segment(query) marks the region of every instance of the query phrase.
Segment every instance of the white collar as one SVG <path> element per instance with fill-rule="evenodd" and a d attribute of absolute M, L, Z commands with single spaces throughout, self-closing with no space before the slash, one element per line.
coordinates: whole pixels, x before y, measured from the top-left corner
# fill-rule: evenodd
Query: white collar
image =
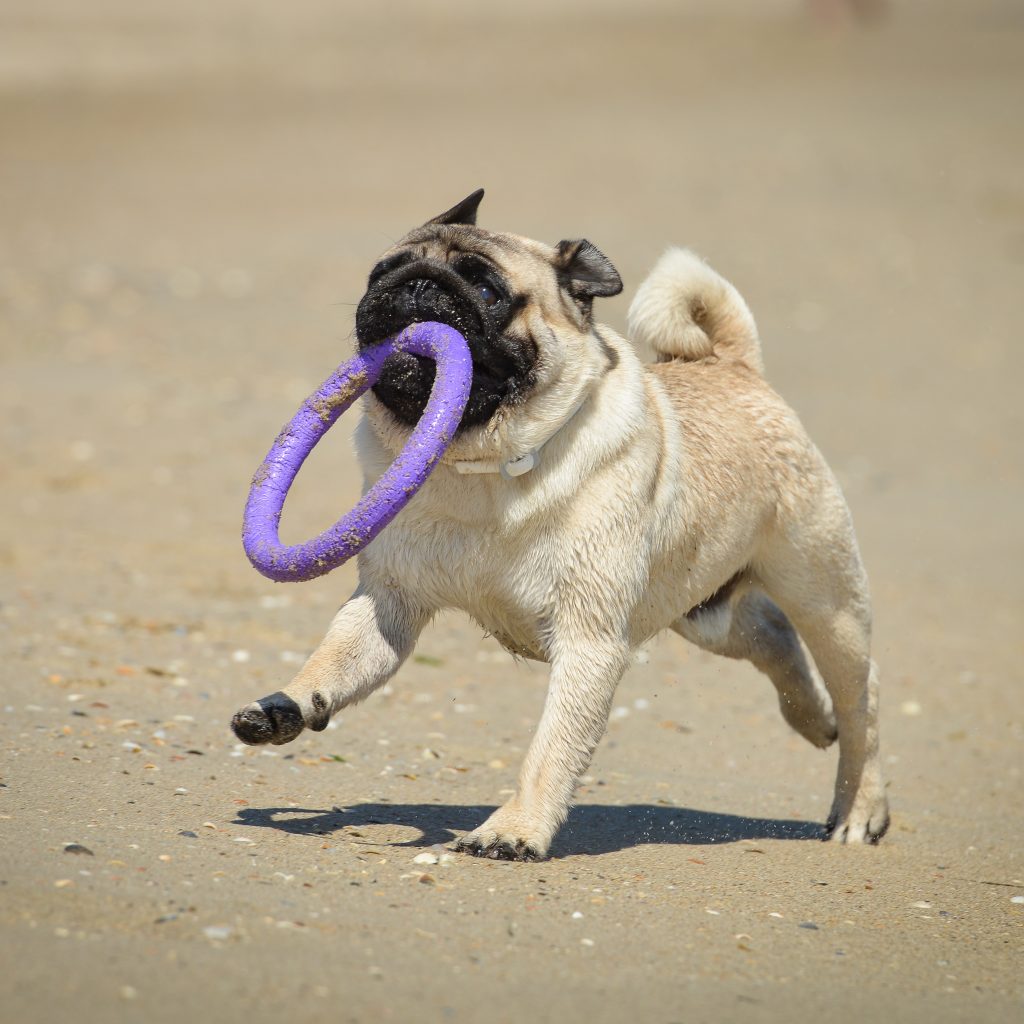
<path fill-rule="evenodd" d="M 524 454 L 508 460 L 458 460 L 453 463 L 457 472 L 464 475 L 498 473 L 505 479 L 511 479 L 522 476 L 539 466 L 541 449 L 569 424 L 586 402 L 590 395 L 585 395 L 573 408 L 569 414 L 551 435 Z"/>

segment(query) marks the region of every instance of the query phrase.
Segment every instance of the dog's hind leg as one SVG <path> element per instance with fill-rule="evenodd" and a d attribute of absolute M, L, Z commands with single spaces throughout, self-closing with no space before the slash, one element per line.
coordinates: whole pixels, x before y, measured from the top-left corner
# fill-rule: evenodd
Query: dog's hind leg
<path fill-rule="evenodd" d="M 837 733 L 830 699 L 804 652 L 794 628 L 782 610 L 760 589 L 741 583 L 696 608 L 673 623 L 671 628 L 686 639 L 705 650 L 731 658 L 749 661 L 769 678 L 777 690 L 780 709 L 785 720 L 793 729 L 815 746 L 825 748 L 835 740 Z"/>
<path fill-rule="evenodd" d="M 283 689 L 251 703 L 239 710 L 232 719 L 232 728 L 238 738 L 248 744 L 282 744 L 293 740 L 307 727 L 315 731 L 325 729 L 333 713 L 366 697 L 394 674 L 411 651 L 419 634 L 429 617 L 429 612 L 414 607 L 397 589 L 372 593 L 360 588 L 338 613 L 323 640 L 291 682 Z"/>
<path fill-rule="evenodd" d="M 889 812 L 880 766 L 878 723 L 878 674 L 870 655 L 871 617 L 866 579 L 843 505 L 845 524 L 832 520 L 831 527 L 817 536 L 806 528 L 796 538 L 777 537 L 755 567 L 759 579 L 789 617 L 809 650 L 833 701 L 840 751 L 833 805 L 827 822 L 827 838 L 846 843 L 877 842 L 889 827 Z"/>

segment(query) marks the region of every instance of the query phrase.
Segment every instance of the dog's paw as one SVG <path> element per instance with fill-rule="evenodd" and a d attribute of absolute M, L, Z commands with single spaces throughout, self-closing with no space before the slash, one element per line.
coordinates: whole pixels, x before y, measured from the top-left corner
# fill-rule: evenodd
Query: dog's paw
<path fill-rule="evenodd" d="M 489 859 L 517 861 L 537 861 L 545 858 L 555 827 L 549 828 L 545 827 L 543 818 L 538 819 L 527 813 L 515 803 L 510 803 L 499 809 L 477 829 L 458 840 L 454 846 L 457 851 Z"/>
<path fill-rule="evenodd" d="M 307 727 L 316 731 L 326 728 L 330 716 L 325 702 L 317 692 L 312 695 L 310 709 L 305 712 L 295 700 L 282 692 L 278 691 L 240 709 L 232 718 L 231 727 L 238 739 L 249 745 L 273 744 L 279 745 L 292 741 Z"/>
<path fill-rule="evenodd" d="M 826 822 L 823 840 L 843 844 L 877 844 L 889 829 L 890 819 L 887 799 L 883 794 L 873 799 L 857 799 L 848 814 L 842 815 L 834 809 Z"/>
<path fill-rule="evenodd" d="M 489 841 L 477 838 L 475 833 L 456 841 L 455 850 L 461 852 L 488 859 L 529 862 L 543 860 L 544 853 L 532 846 L 524 839 L 511 840 L 497 837 Z"/>

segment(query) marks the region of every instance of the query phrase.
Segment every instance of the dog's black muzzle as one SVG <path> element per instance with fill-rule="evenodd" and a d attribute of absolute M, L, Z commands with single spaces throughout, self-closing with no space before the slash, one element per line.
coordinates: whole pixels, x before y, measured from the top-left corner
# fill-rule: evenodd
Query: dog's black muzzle
<path fill-rule="evenodd" d="M 394 268 L 374 275 L 356 311 L 356 333 L 360 350 L 376 344 L 413 323 L 432 321 L 444 323 L 458 330 L 467 340 L 473 360 L 473 381 L 469 399 L 459 430 L 488 421 L 501 403 L 519 396 L 528 381 L 536 357 L 502 335 L 518 305 L 495 279 L 467 279 L 443 262 L 426 259 L 411 259 Z M 390 355 L 372 392 L 401 421 L 412 427 L 421 417 L 434 382 L 435 365 L 432 360 L 408 353 Z M 488 305 L 481 293 L 493 300 Z"/>

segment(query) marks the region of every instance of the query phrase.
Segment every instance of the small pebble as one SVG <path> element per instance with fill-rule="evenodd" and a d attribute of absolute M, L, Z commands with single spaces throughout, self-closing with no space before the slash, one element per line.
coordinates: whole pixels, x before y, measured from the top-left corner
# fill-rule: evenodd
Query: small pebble
<path fill-rule="evenodd" d="M 198 838 L 198 835 L 194 832 L 190 830 L 179 830 L 178 835 L 183 837 L 190 838 Z"/>
<path fill-rule="evenodd" d="M 431 852 L 422 852 L 414 857 L 412 863 L 417 864 L 422 864 L 431 865 L 438 864 L 440 859 L 436 853 Z"/>
<path fill-rule="evenodd" d="M 203 935 L 208 939 L 212 941 L 224 941 L 231 937 L 233 933 L 233 928 L 226 925 L 212 925 L 203 928 Z"/>
<path fill-rule="evenodd" d="M 582 919 L 585 915 L 579 911 L 575 911 L 571 914 L 572 919 Z"/>
<path fill-rule="evenodd" d="M 174 795 L 186 795 L 189 791 L 183 787 L 177 787 L 174 791 Z"/>
<path fill-rule="evenodd" d="M 59 879 L 54 882 L 54 886 L 58 888 L 63 888 L 73 886 L 74 882 L 70 879 Z"/>
<path fill-rule="evenodd" d="M 912 904 L 913 907 L 919 909 L 931 909 L 933 905 L 929 902 L 921 900 L 923 901 L 918 901 Z"/>
<path fill-rule="evenodd" d="M 587 938 L 580 939 L 580 944 L 584 946 L 591 947 L 595 946 L 594 940 Z"/>
<path fill-rule="evenodd" d="M 819 930 L 818 926 L 811 922 L 803 922 L 798 925 L 799 928 L 809 930 Z"/>
<path fill-rule="evenodd" d="M 76 842 L 64 844 L 63 851 L 70 854 L 94 856 L 93 851 L 83 845 Z"/>
<path fill-rule="evenodd" d="M 72 459 L 76 461 L 83 462 L 89 461 L 94 458 L 96 451 L 95 447 L 90 441 L 84 440 L 79 440 L 74 442 L 70 445 L 69 452 Z"/>
<path fill-rule="evenodd" d="M 1010 902 L 1014 904 L 1024 904 L 1024 896 L 1020 895 L 1010 897 Z"/>

